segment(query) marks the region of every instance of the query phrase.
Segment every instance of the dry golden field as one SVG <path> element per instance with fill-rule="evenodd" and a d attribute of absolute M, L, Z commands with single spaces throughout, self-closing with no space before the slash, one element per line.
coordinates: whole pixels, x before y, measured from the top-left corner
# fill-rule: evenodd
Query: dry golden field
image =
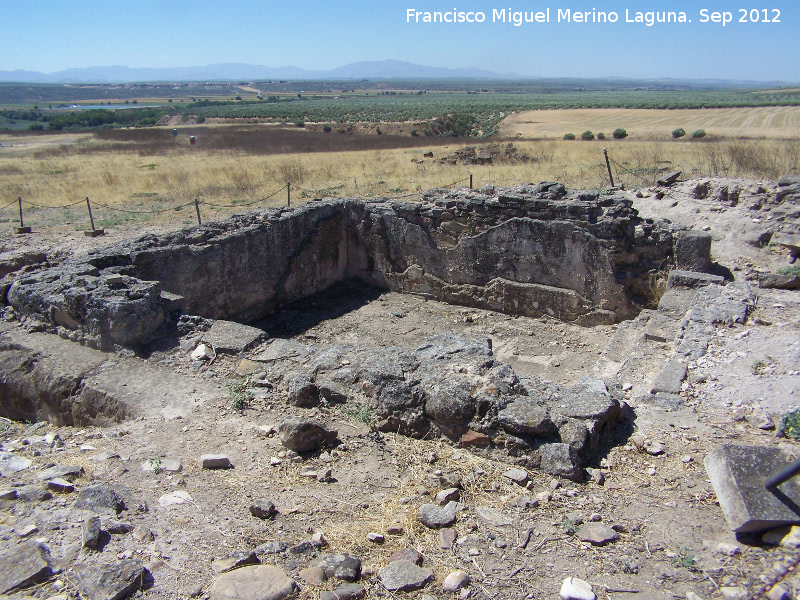
<path fill-rule="evenodd" d="M 626 129 L 632 139 L 668 139 L 672 130 L 681 127 L 688 133 L 703 128 L 709 136 L 729 138 L 756 138 L 779 139 L 800 138 L 800 106 L 774 106 L 772 107 L 662 110 L 634 109 L 570 109 L 521 112 L 505 119 L 501 127 L 501 135 L 505 137 L 535 137 L 560 138 L 569 131 L 578 137 L 582 131 L 603 132 L 609 137 L 614 129 L 621 127 Z"/>
<path fill-rule="evenodd" d="M 415 138 L 415 147 L 391 147 L 409 143 L 410 138 L 329 134 L 265 125 L 192 127 L 198 145 L 190 146 L 186 134 L 173 139 L 170 129 L 116 130 L 112 132 L 47 134 L 0 134 L 0 208 L 0 222 L 14 222 L 18 217 L 16 198 L 25 200 L 26 224 L 46 223 L 76 229 L 86 228 L 85 197 L 91 198 L 99 228 L 140 222 L 186 224 L 197 222 L 192 205 L 176 208 L 200 198 L 204 220 L 212 220 L 256 207 L 286 204 L 286 181 L 292 182 L 292 203 L 325 196 L 384 197 L 403 196 L 465 180 L 472 174 L 475 188 L 488 183 L 506 185 L 554 179 L 571 188 L 599 188 L 609 185 L 602 150 L 608 148 L 616 181 L 629 188 L 650 185 L 665 171 L 680 170 L 688 177 L 715 175 L 771 179 L 800 170 L 800 135 L 788 136 L 781 123 L 797 124 L 800 109 L 760 109 L 705 111 L 580 110 L 527 113 L 510 117 L 503 127 L 506 134 L 523 134 L 523 138 L 489 141 Z M 464 146 L 512 143 L 527 160 L 501 161 L 491 165 L 448 165 L 437 161 Z M 605 131 L 608 137 L 615 127 L 624 127 L 631 136 L 625 140 L 562 141 L 563 131 Z M 688 130 L 701 126 L 710 133 L 705 139 L 671 139 L 665 133 L 679 126 Z M 531 129 L 546 122 L 553 134 L 536 139 Z M 745 128 L 752 136 L 719 134 Z M 431 150 L 434 159 L 422 157 Z"/>

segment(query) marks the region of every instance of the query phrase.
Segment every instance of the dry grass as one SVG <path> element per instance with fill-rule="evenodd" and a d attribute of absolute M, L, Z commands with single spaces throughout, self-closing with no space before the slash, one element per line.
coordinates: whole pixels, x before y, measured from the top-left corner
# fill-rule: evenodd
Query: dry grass
<path fill-rule="evenodd" d="M 555 179 L 570 188 L 599 188 L 609 185 L 602 150 L 606 146 L 612 159 L 616 182 L 632 187 L 651 185 L 666 170 L 679 170 L 688 176 L 722 175 L 753 178 L 774 178 L 800 169 L 800 141 L 793 139 L 721 139 L 710 136 L 701 140 L 605 140 L 601 143 L 547 139 L 514 141 L 518 151 L 531 157 L 531 162 L 509 162 L 490 165 L 443 165 L 435 161 L 466 144 L 460 140 L 405 138 L 415 144 L 425 143 L 434 145 L 395 148 L 384 147 L 390 136 L 356 136 L 285 130 L 284 143 L 264 143 L 264 126 L 198 129 L 198 145 L 191 147 L 183 137 L 173 138 L 169 129 L 102 132 L 98 135 L 0 135 L 0 142 L 14 148 L 0 150 L 0 179 L 3 183 L 0 207 L 20 198 L 46 208 L 76 203 L 71 209 L 25 208 L 30 225 L 59 224 L 76 229 L 85 228 L 88 217 L 82 199 L 91 198 L 99 228 L 139 222 L 189 224 L 196 220 L 192 207 L 170 210 L 198 198 L 210 205 L 201 207 L 205 220 L 215 220 L 251 207 L 286 204 L 285 182 L 292 182 L 292 202 L 325 196 L 394 197 L 446 185 L 473 175 L 475 188 L 488 183 L 507 185 Z M 0 222 L 17 220 L 16 206 L 12 204 L 0 212 Z M 150 214 L 122 213 L 100 205 L 141 212 Z M 426 151 L 433 151 L 435 159 L 422 159 Z"/>
<path fill-rule="evenodd" d="M 632 139 L 668 139 L 672 130 L 682 126 L 688 133 L 698 129 L 704 129 L 711 135 L 719 137 L 737 137 L 779 139 L 797 138 L 800 133 L 800 107 L 766 107 L 711 109 L 653 110 L 647 109 L 574 109 L 527 111 L 513 115 L 502 122 L 501 135 L 508 137 L 539 137 L 560 138 L 566 133 L 571 132 L 578 136 L 582 131 L 604 132 L 608 137 L 615 128 L 625 128 Z"/>

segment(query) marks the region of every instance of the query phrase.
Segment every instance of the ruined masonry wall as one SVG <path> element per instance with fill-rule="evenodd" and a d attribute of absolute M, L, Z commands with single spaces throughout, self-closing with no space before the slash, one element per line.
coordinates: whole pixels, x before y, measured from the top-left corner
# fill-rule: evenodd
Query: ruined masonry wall
<path fill-rule="evenodd" d="M 424 203 L 335 199 L 307 203 L 298 207 L 254 211 L 224 221 L 117 244 L 52 269 L 20 277 L 10 289 L 7 300 L 21 316 L 45 329 L 57 329 L 75 339 L 96 347 L 133 346 L 152 340 L 162 323 L 178 311 L 210 318 L 246 321 L 262 318 L 286 303 L 314 294 L 347 277 L 395 291 L 422 293 L 446 302 L 529 316 L 548 315 L 585 324 L 610 323 L 636 314 L 636 295 L 649 270 L 657 267 L 673 252 L 670 228 L 641 220 L 628 199 L 589 192 L 568 192 L 558 183 L 482 190 L 433 190 L 425 194 Z"/>

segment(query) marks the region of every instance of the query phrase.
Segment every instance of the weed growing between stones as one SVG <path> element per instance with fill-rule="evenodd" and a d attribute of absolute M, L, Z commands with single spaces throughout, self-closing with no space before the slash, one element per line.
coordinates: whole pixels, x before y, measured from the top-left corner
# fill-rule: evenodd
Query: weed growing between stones
<path fill-rule="evenodd" d="M 781 420 L 780 429 L 785 437 L 796 440 L 800 440 L 800 409 L 781 415 Z"/>
<path fill-rule="evenodd" d="M 794 265 L 789 267 L 785 267 L 779 270 L 779 274 L 789 275 L 800 276 L 800 265 Z"/>
<path fill-rule="evenodd" d="M 567 517 L 563 521 L 560 526 L 564 531 L 568 535 L 572 536 L 576 534 L 580 526 L 571 521 Z"/>
<path fill-rule="evenodd" d="M 157 475 L 163 471 L 162 466 L 162 458 L 159 454 L 158 456 L 149 459 L 149 464 L 152 468 L 154 474 Z"/>
<path fill-rule="evenodd" d="M 696 559 L 694 555 L 690 553 L 690 548 L 675 545 L 675 554 L 671 558 L 672 564 L 677 568 L 685 568 L 690 571 L 694 571 L 696 568 Z"/>
<path fill-rule="evenodd" d="M 352 420 L 370 426 L 373 421 L 374 416 L 365 404 L 358 403 L 352 403 L 352 405 L 345 404 L 340 409 L 343 415 Z"/>
<path fill-rule="evenodd" d="M 248 379 L 243 379 L 241 380 L 230 380 L 227 385 L 229 398 L 230 398 L 230 408 L 236 412 L 240 412 L 247 408 L 252 398 L 250 394 L 247 391 Z"/>
<path fill-rule="evenodd" d="M 656 308 L 667 289 L 667 284 L 669 271 L 666 269 L 654 270 L 648 273 L 647 284 L 645 292 L 646 294 L 648 307 Z"/>
<path fill-rule="evenodd" d="M 777 363 L 775 359 L 769 356 L 754 361 L 751 367 L 751 373 L 754 375 L 764 375 L 773 372 Z"/>

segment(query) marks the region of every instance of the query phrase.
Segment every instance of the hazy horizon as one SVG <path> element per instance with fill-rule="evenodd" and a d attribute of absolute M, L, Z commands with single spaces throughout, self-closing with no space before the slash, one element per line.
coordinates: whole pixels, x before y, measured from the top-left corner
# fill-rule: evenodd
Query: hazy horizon
<path fill-rule="evenodd" d="M 231 63 L 325 71 L 353 63 L 391 59 L 415 64 L 452 69 L 470 68 L 531 78 L 705 79 L 800 82 L 797 8 L 787 0 L 779 0 L 745 13 L 748 23 L 739 23 L 743 14 L 728 1 L 676 0 L 666 7 L 653 0 L 585 0 L 518 6 L 476 2 L 374 3 L 363 0 L 335 3 L 307 0 L 284 4 L 235 0 L 223 6 L 209 0 L 160 2 L 143 0 L 135 4 L 113 5 L 87 0 L 66 3 L 44 0 L 32 15 L 29 6 L 15 3 L 5 6 L 0 31 L 8 51 L 0 55 L 0 71 L 24 70 L 48 74 L 74 68 L 121 66 L 132 68 L 182 68 Z M 440 12 L 457 20 L 464 14 L 464 23 L 424 23 L 425 13 Z M 713 22 L 714 12 L 730 12 L 731 23 Z M 483 14 L 484 22 L 466 22 L 471 14 Z M 576 22 L 575 12 L 585 11 L 584 22 Z M 679 22 L 658 23 L 658 16 L 670 21 L 677 15 Z M 639 11 L 643 22 L 629 22 Z"/>

